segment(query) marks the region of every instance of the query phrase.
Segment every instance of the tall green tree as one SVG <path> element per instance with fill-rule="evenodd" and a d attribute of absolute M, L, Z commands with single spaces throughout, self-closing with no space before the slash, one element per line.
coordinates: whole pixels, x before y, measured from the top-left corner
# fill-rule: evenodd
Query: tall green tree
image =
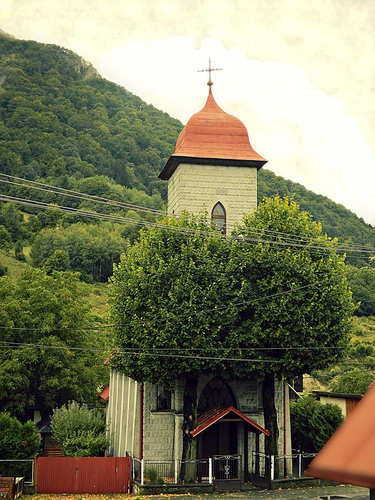
<path fill-rule="evenodd" d="M 296 202 L 278 198 L 265 200 L 253 214 L 246 216 L 232 238 L 224 238 L 203 219 L 185 217 L 165 221 L 162 227 L 141 232 L 140 240 L 128 248 L 114 274 L 110 288 L 111 314 L 115 324 L 115 344 L 119 349 L 113 357 L 117 367 L 136 380 L 171 385 L 177 377 L 185 380 L 184 431 L 196 423 L 197 378 L 204 374 L 219 374 L 229 379 L 243 380 L 255 376 L 263 379 L 263 402 L 266 428 L 271 431 L 271 439 L 267 439 L 267 454 L 277 454 L 278 426 L 274 401 L 275 379 L 290 378 L 327 365 L 341 357 L 347 345 L 353 307 L 347 282 L 344 261 L 335 251 L 335 243 L 322 234 L 320 225 L 315 223 L 306 212 L 301 212 Z M 184 432 L 184 458 L 194 455 L 194 441 Z"/>
<path fill-rule="evenodd" d="M 235 367 L 224 359 L 232 357 L 238 346 L 237 330 L 231 326 L 237 322 L 237 306 L 221 307 L 236 302 L 237 291 L 234 286 L 231 274 L 227 268 L 230 264 L 230 243 L 210 228 L 204 218 L 190 217 L 186 214 L 181 220 L 171 219 L 165 221 L 165 226 L 142 231 L 139 241 L 128 247 L 115 271 L 110 287 L 111 315 L 114 322 L 119 326 L 115 328 L 116 344 L 122 351 L 114 360 L 120 370 L 136 380 L 173 386 L 176 379 L 186 380 L 185 388 L 183 458 L 196 458 L 195 441 L 188 432 L 195 426 L 197 417 L 197 380 L 200 375 L 215 372 L 231 376 Z"/>
<path fill-rule="evenodd" d="M 91 314 L 85 294 L 86 290 L 76 274 L 65 272 L 53 272 L 50 276 L 41 270 L 30 268 L 23 272 L 17 281 L 6 276 L 0 277 L 0 304 L 1 345 L 0 354 L 0 407 L 21 418 L 28 406 L 39 408 L 43 416 L 50 414 L 52 409 L 74 399 L 81 402 L 96 402 L 98 388 L 107 383 L 107 370 L 103 365 L 107 339 L 102 331 L 91 330 L 96 326 L 95 319 Z"/>
<path fill-rule="evenodd" d="M 23 216 L 17 206 L 12 203 L 4 203 L 0 205 L 0 222 L 9 232 L 13 241 L 17 241 L 21 234 L 21 228 L 23 220 Z"/>
<path fill-rule="evenodd" d="M 271 438 L 266 441 L 266 454 L 277 454 L 278 428 L 273 398 L 267 397 L 275 391 L 275 379 L 290 379 L 313 370 L 325 367 L 343 357 L 348 346 L 352 315 L 354 307 L 346 276 L 344 258 L 335 251 L 336 242 L 322 233 L 321 225 L 313 221 L 311 215 L 301 210 L 295 201 L 276 196 L 273 200 L 267 197 L 254 213 L 246 216 L 235 234 L 246 243 L 237 240 L 235 255 L 238 275 L 252 288 L 254 302 L 243 308 L 241 329 L 252 331 L 250 346 L 259 347 L 261 360 L 258 367 L 263 378 L 263 396 L 265 425 L 271 433 Z"/>

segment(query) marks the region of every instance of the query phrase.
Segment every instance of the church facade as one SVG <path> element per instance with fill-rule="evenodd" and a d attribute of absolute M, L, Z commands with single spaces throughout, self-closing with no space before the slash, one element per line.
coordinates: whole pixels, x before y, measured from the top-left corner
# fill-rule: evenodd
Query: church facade
<path fill-rule="evenodd" d="M 192 116 L 178 138 L 175 150 L 158 177 L 168 182 L 168 213 L 178 215 L 185 211 L 196 214 L 206 212 L 223 233 L 230 234 L 236 223 L 240 223 L 243 213 L 254 211 L 257 205 L 257 171 L 267 162 L 251 146 L 246 127 L 239 119 L 224 112 L 217 104 L 213 96 L 211 79 L 209 82 L 209 94 L 205 105 L 202 110 Z M 107 421 L 111 443 L 110 452 L 113 456 L 123 456 L 127 454 L 146 460 L 180 460 L 182 455 L 183 431 L 184 381 L 177 381 L 175 389 L 171 392 L 160 386 L 135 381 L 112 369 L 111 376 Z M 242 382 L 227 382 L 217 374 L 199 377 L 197 395 L 198 421 L 191 434 L 196 441 L 197 459 L 205 459 L 220 455 L 241 455 L 242 480 L 248 480 L 253 461 L 253 452 L 264 452 L 264 441 L 270 434 L 264 427 L 262 399 L 262 380 L 253 379 Z M 291 454 L 288 392 L 284 383 L 276 381 L 275 405 L 278 413 L 279 431 L 279 456 Z"/>

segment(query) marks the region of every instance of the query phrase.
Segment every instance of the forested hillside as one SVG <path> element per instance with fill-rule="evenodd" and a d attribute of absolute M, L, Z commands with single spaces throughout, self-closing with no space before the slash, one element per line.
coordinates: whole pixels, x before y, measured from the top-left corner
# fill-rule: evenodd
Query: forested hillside
<path fill-rule="evenodd" d="M 110 195 L 113 187 L 106 177 L 127 188 L 121 191 L 121 197 L 126 201 L 154 208 L 163 208 L 161 194 L 165 200 L 166 185 L 157 179 L 158 174 L 172 151 L 178 134 L 182 127 L 181 123 L 155 108 L 124 89 L 100 77 L 94 67 L 72 52 L 61 47 L 11 39 L 0 35 L 0 172 L 33 180 L 41 179 L 51 184 L 104 196 Z"/>

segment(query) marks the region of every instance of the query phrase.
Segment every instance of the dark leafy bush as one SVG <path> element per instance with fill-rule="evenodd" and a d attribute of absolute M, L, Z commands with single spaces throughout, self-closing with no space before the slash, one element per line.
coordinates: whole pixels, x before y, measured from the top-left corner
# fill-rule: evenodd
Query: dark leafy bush
<path fill-rule="evenodd" d="M 291 420 L 292 448 L 302 451 L 310 453 L 318 452 L 328 440 L 343 420 L 343 416 L 341 410 L 337 405 L 327 404 L 322 404 L 317 401 L 311 396 L 307 396 L 297 400 L 291 404 L 290 412 Z"/>

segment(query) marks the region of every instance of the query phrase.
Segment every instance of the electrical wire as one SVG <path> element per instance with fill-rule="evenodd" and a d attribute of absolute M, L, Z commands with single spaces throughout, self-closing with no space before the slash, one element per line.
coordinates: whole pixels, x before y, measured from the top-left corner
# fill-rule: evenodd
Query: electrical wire
<path fill-rule="evenodd" d="M 192 354 L 177 354 L 174 349 L 172 352 L 162 352 L 156 349 L 136 349 L 122 348 L 119 352 L 124 355 L 166 358 L 192 359 L 196 360 L 225 361 L 235 362 L 239 361 L 244 362 L 272 363 L 277 362 L 282 362 L 282 360 L 262 358 L 249 358 L 214 356 L 203 356 L 198 353 L 194 355 Z M 5 345 L 11 348 L 28 348 L 39 349 L 62 350 L 75 351 L 98 352 L 108 352 L 109 348 L 70 347 L 72 346 L 52 346 L 44 344 L 18 343 L 6 342 L 1 341 L 0 345 Z M 260 348 L 256 349 L 248 348 L 248 351 L 270 351 L 277 350 L 272 348 Z M 343 350 L 345 348 L 337 347 L 320 347 L 319 349 Z M 305 351 L 310 349 L 308 348 L 299 347 L 292 350 L 302 350 Z M 277 351 L 288 351 L 292 348 L 278 348 Z M 226 351 L 230 351 L 230 348 L 222 348 Z M 238 351 L 234 347 L 233 351 Z"/>
<path fill-rule="evenodd" d="M 31 181 L 6 174 L 0 174 L 0 182 L 13 184 L 24 187 L 30 187 L 47 192 L 52 192 L 56 194 L 70 197 L 74 197 L 84 201 L 91 201 L 97 203 L 141 211 L 155 215 L 166 216 L 166 212 L 146 208 L 101 197 L 91 195 L 34 181 Z M 300 248 L 308 246 L 310 250 L 327 250 L 327 246 L 315 245 L 311 243 L 311 238 L 304 235 L 298 235 L 267 229 L 261 229 L 257 230 L 252 227 L 251 232 L 255 234 L 255 237 L 247 236 L 229 237 L 253 243 L 273 244 L 283 246 L 290 246 Z M 51 204 L 40 202 L 39 201 L 3 195 L 0 199 L 2 201 L 13 202 L 45 209 L 52 208 L 65 212 L 74 212 L 75 214 L 98 219 L 121 223 L 133 223 L 141 226 L 154 227 L 160 227 L 160 223 L 158 224 L 147 221 L 137 221 L 125 217 L 82 210 L 64 206 L 51 207 Z M 344 252 L 372 254 L 375 253 L 375 247 L 336 242 L 334 247 L 336 251 Z M 189 228 L 183 228 L 164 224 L 162 226 L 170 230 L 191 233 L 196 231 Z M 2 179 L 1 176 L 18 180 L 19 181 L 25 181 L 25 184 L 15 182 Z M 37 186 L 27 186 L 27 181 Z M 271 238 L 282 238 L 282 241 Z M 202 231 L 202 237 L 206 232 Z"/>
<path fill-rule="evenodd" d="M 35 207 L 33 208 L 52 209 L 58 211 L 72 213 L 78 215 L 115 223 L 125 224 L 132 224 L 147 227 L 151 227 L 188 234 L 195 234 L 198 230 L 191 228 L 185 228 L 168 224 L 163 224 L 160 222 L 154 222 L 129 218 L 118 215 L 106 214 L 63 206 L 51 207 L 49 203 L 5 195 L 0 195 L 0 201 L 11 202 L 21 205 Z M 289 239 L 285 241 L 275 239 L 267 238 L 245 236 L 221 235 L 223 239 L 232 239 L 243 243 L 264 244 L 274 245 L 283 247 L 306 248 L 315 251 L 325 251 L 334 250 L 338 252 L 367 254 L 371 255 L 375 253 L 375 247 L 371 247 L 336 243 L 332 243 L 332 248 L 326 245 L 313 244 L 306 241 L 298 242 L 299 235 L 288 234 Z M 212 235 L 212 232 L 199 230 L 199 235 L 203 237 L 208 235 Z M 274 232 L 272 236 L 277 237 L 287 234 Z M 263 235 L 267 235 L 267 231 L 263 231 Z M 297 243 L 292 240 L 297 238 Z"/>
<path fill-rule="evenodd" d="M 93 201 L 97 203 L 104 204 L 111 203 L 109 204 L 123 208 L 154 214 L 166 216 L 166 212 L 137 205 L 109 199 L 95 195 L 91 195 L 77 191 L 71 190 L 48 184 L 30 180 L 6 174 L 0 173 L 0 182 L 25 188 L 26 187 L 36 190 L 69 197 L 70 198 L 74 198 L 85 201 Z M 13 179 L 23 182 L 18 182 L 7 180 L 8 179 Z"/>

